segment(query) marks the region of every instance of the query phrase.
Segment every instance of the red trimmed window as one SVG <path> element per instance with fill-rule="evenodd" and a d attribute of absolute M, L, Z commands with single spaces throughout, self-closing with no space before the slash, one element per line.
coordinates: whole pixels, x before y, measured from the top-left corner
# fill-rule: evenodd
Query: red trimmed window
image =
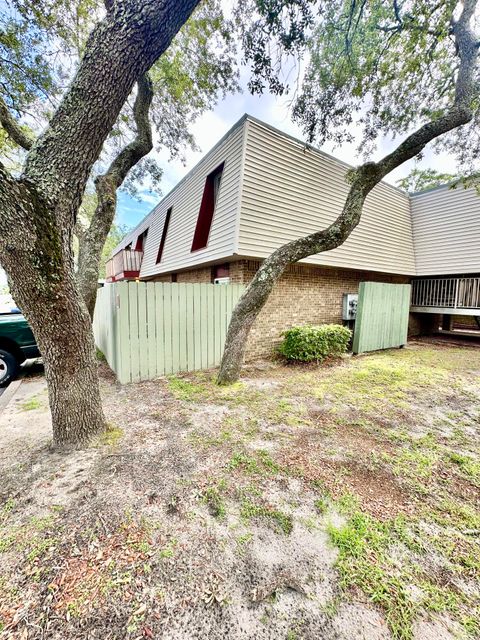
<path fill-rule="evenodd" d="M 166 240 L 169 225 L 172 211 L 172 206 L 167 211 L 163 228 L 161 239 L 157 256 L 156 263 L 157 265 L 161 261 Z"/>
<path fill-rule="evenodd" d="M 216 169 L 207 176 L 204 189 L 200 210 L 198 216 L 193 240 L 191 250 L 192 252 L 206 247 L 207 245 L 212 222 L 221 181 L 224 164 L 223 162 Z"/>
<path fill-rule="evenodd" d="M 148 228 L 147 228 L 138 236 L 135 247 L 135 251 L 143 252 L 145 247 L 145 243 L 148 233 Z"/>

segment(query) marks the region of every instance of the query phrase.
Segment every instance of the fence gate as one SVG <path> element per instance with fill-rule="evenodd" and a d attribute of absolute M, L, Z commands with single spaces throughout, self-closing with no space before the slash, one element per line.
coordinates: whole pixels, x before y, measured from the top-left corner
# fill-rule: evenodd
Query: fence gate
<path fill-rule="evenodd" d="M 411 285 L 370 282 L 360 282 L 353 346 L 353 353 L 359 353 L 402 346 L 407 343 L 408 326 L 410 303 Z"/>
<path fill-rule="evenodd" d="M 183 284 L 152 282 L 121 282 L 107 285 L 98 290 L 93 325 L 96 346 L 101 349 L 120 382 L 124 383 L 152 379 L 166 374 L 210 368 L 220 364 L 227 330 L 232 311 L 244 289 L 244 285 Z"/>

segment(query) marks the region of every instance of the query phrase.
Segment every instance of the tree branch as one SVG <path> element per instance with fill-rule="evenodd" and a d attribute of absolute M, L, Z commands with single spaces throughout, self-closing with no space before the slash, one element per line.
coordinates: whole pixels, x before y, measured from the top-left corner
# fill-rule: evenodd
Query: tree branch
<path fill-rule="evenodd" d="M 100 176 L 95 180 L 98 182 L 105 178 L 114 180 L 117 189 L 122 184 L 128 173 L 138 162 L 142 158 L 150 152 L 153 146 L 152 137 L 152 130 L 149 117 L 149 112 L 153 97 L 153 87 L 151 79 L 148 73 L 142 76 L 137 82 L 138 90 L 133 109 L 134 119 L 137 132 L 135 139 L 122 150 L 116 157 L 111 164 L 105 175 Z"/>
<path fill-rule="evenodd" d="M 16 144 L 26 150 L 30 150 L 35 140 L 25 132 L 12 115 L 2 97 L 0 95 L 0 124 Z"/>
<path fill-rule="evenodd" d="M 134 116 L 137 132 L 135 139 L 122 150 L 112 162 L 106 173 L 96 177 L 95 184 L 98 203 L 89 226 L 79 239 L 80 243 L 77 277 L 80 292 L 92 317 L 93 317 L 100 260 L 105 242 L 113 222 L 116 210 L 116 191 L 122 184 L 130 170 L 145 156 L 150 152 L 153 146 L 152 135 L 152 130 L 149 118 L 149 112 L 153 96 L 153 86 L 149 74 L 144 74 L 137 82 L 138 90 L 133 109 Z"/>

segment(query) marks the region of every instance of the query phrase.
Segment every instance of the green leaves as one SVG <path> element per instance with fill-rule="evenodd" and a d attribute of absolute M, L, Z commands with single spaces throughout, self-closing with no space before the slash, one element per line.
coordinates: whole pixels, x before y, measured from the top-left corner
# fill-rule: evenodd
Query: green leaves
<path fill-rule="evenodd" d="M 432 169 L 424 169 L 414 168 L 407 176 L 397 181 L 397 185 L 404 190 L 412 193 L 418 191 L 431 188 L 460 179 L 457 175 L 446 173 L 442 173 Z"/>
<path fill-rule="evenodd" d="M 284 339 L 279 348 L 279 352 L 288 359 L 306 362 L 310 362 L 315 361 L 320 362 L 329 356 L 338 356 L 347 351 L 352 334 L 352 332 L 346 327 L 334 324 L 328 324 L 324 325 L 314 326 L 309 325 L 292 328 L 284 332 Z"/>
<path fill-rule="evenodd" d="M 252 92 L 262 93 L 266 87 L 273 93 L 281 93 L 289 89 L 288 78 L 293 76 L 291 69 L 296 66 L 299 72 L 293 100 L 293 118 L 303 129 L 309 141 L 322 144 L 326 139 L 338 144 L 353 141 L 352 126 L 359 127 L 363 133 L 361 149 L 370 152 L 380 136 L 402 134 L 424 121 L 444 114 L 453 97 L 459 58 L 451 32 L 457 1 L 411 0 L 403 2 L 388 0 L 331 0 L 324 2 L 309 0 L 288 0 L 284 2 L 257 0 L 242 0 L 238 14 L 246 60 L 251 64 L 252 79 L 249 86 Z M 464 162 L 477 158 L 480 145 L 478 122 L 473 122 L 460 132 L 451 133 L 442 143 L 451 147 Z M 462 145 L 456 145 L 461 134 Z"/>

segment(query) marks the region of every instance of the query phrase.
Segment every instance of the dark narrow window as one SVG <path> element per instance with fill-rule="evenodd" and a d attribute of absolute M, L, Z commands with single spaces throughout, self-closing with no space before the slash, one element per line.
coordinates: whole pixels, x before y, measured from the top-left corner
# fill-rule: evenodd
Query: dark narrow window
<path fill-rule="evenodd" d="M 172 283 L 176 283 L 177 281 L 177 275 L 176 273 L 172 273 L 171 277 L 171 281 Z"/>
<path fill-rule="evenodd" d="M 135 251 L 143 252 L 145 247 L 145 243 L 148 233 L 148 228 L 145 230 L 138 236 L 135 247 Z"/>
<path fill-rule="evenodd" d="M 212 283 L 215 283 L 216 280 L 221 279 L 229 278 L 229 263 L 224 263 L 226 264 L 214 265 L 212 268 Z"/>
<path fill-rule="evenodd" d="M 162 257 L 165 244 L 171 215 L 172 211 L 172 206 L 167 211 L 163 228 L 161 239 L 157 256 L 156 264 L 160 263 Z"/>
<path fill-rule="evenodd" d="M 205 183 L 200 210 L 198 215 L 191 251 L 195 251 L 206 247 L 207 245 L 211 226 L 216 203 L 218 197 L 224 164 L 223 163 L 207 176 Z"/>

